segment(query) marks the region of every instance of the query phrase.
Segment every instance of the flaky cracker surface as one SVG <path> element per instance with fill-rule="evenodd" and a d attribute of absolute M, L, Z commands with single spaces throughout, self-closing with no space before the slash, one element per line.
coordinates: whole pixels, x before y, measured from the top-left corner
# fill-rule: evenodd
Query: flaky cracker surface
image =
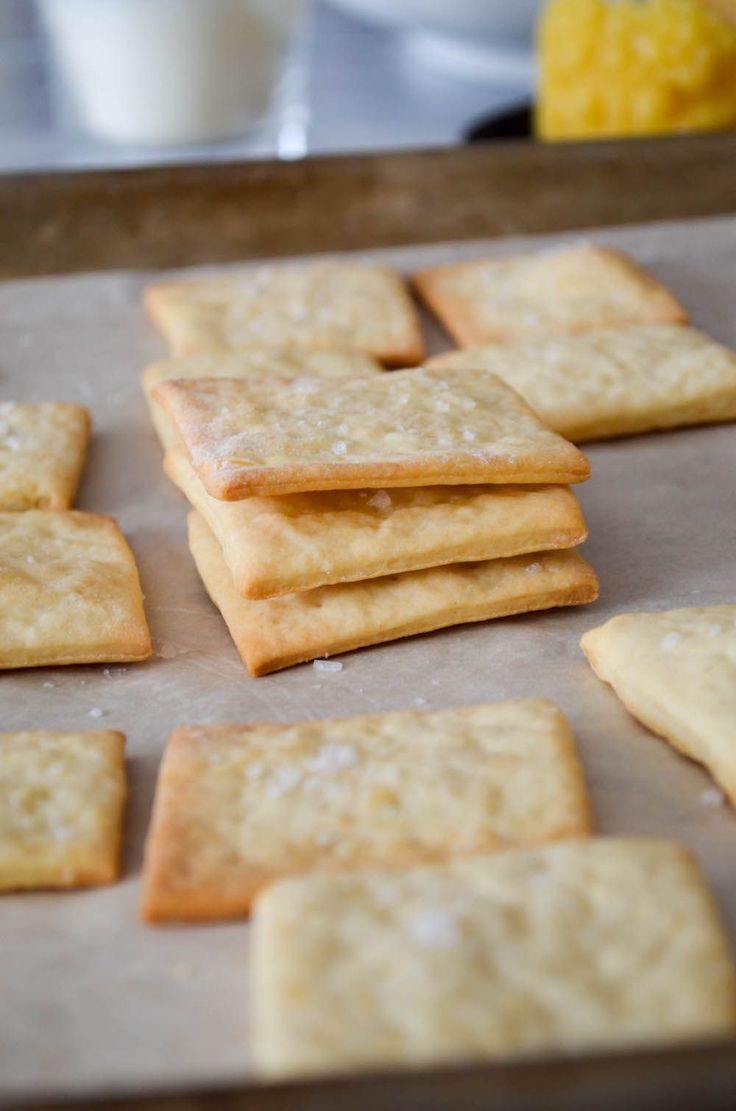
<path fill-rule="evenodd" d="M 519 343 L 470 348 L 438 356 L 428 362 L 430 366 L 460 367 L 493 372 L 513 387 L 552 429 L 576 443 L 655 430 L 736 419 L 736 353 L 695 330 L 681 325 L 656 324 L 597 331 Z"/>
<path fill-rule="evenodd" d="M 174 421 L 194 468 L 210 494 L 228 501 L 254 494 L 282 494 L 323 490 L 479 483 L 567 483 L 585 480 L 591 471 L 587 460 L 575 447 L 547 428 L 516 392 L 496 376 L 463 369 L 422 368 L 385 375 L 330 381 L 319 379 L 255 381 L 222 379 L 165 381 L 154 390 L 154 398 L 163 404 Z"/>
<path fill-rule="evenodd" d="M 405 866 L 422 862 L 585 835 L 590 831 L 590 805 L 571 733 L 562 713 L 552 703 L 528 700 L 429 712 L 404 712 L 293 724 L 219 725 L 179 728 L 170 737 L 159 776 L 153 819 L 146 850 L 143 915 L 150 920 L 218 918 L 247 913 L 255 892 L 281 876 L 314 870 Z"/>
<path fill-rule="evenodd" d="M 37 732 L 0 733 L 0 890 L 88 886 L 112 882 L 118 875 L 123 811 L 126 792 L 123 734 L 111 731 L 65 733 Z"/>
<path fill-rule="evenodd" d="M 73 503 L 85 458 L 91 422 L 89 411 L 84 407 L 73 403 L 55 402 L 25 403 L 13 401 L 0 401 L 0 511 L 15 511 L 31 509 L 69 509 Z"/>
<path fill-rule="evenodd" d="M 24 513 L 0 513 L 0 669 L 48 665 L 145 660 L 152 652 L 134 556 L 114 519 L 77 511 L 62 512 L 31 510 Z"/>
<path fill-rule="evenodd" d="M 157 362 L 145 367 L 141 377 L 141 383 L 148 403 L 152 421 L 165 451 L 179 442 L 175 427 L 162 406 L 153 398 L 152 393 L 156 386 L 165 381 L 178 378 L 184 379 L 218 377 L 246 378 L 253 377 L 267 378 L 273 376 L 283 378 L 316 377 L 334 378 L 356 376 L 381 372 L 384 368 L 369 355 L 353 350 L 326 350 L 291 347 L 271 347 L 260 345 L 247 348 L 238 353 L 219 352 Z"/>
<path fill-rule="evenodd" d="M 687 313 L 665 286 L 628 256 L 612 249 L 581 243 L 527 255 L 482 259 L 445 264 L 418 272 L 413 279 L 418 292 L 462 347 L 532 338 L 550 334 L 578 333 L 594 328 L 615 328 L 637 323 L 686 322 Z"/>
<path fill-rule="evenodd" d="M 440 565 L 505 557 L 530 552 L 572 547 L 586 539 L 587 531 L 578 500 L 567 487 L 442 486 L 385 490 L 344 491 L 247 498 L 228 503 L 207 494 L 182 449 L 173 449 L 166 455 L 165 470 L 203 516 L 218 542 L 238 593 L 249 598 L 261 598 Z"/>
<path fill-rule="evenodd" d="M 704 764 L 736 805 L 736 603 L 702 607 L 692 607 L 655 613 L 629 613 L 614 617 L 605 624 L 586 633 L 580 644 L 596 674 L 610 685 L 631 713 L 682 753 Z"/>
<path fill-rule="evenodd" d="M 224 274 L 151 285 L 145 291 L 144 300 L 149 313 L 175 356 L 240 350 L 255 344 L 317 348 L 351 348 L 368 354 L 388 366 L 414 366 L 423 359 L 424 347 L 417 313 L 401 276 L 390 268 L 360 263 L 326 261 L 306 264 L 288 264 L 230 271 Z"/>
<path fill-rule="evenodd" d="M 280 881 L 257 899 L 251 965 L 252 1019 L 256 1063 L 261 1072 L 280 1077 L 407 1065 L 435 1065 L 474 1060 L 506 1061 L 525 1056 L 642 1047 L 732 1035 L 736 1029 L 736 977 L 728 939 L 707 888 L 690 853 L 673 843 L 641 839 L 577 841 L 462 860 L 403 872 L 308 876 Z"/>
<path fill-rule="evenodd" d="M 599 592 L 595 573 L 576 551 L 545 552 L 478 563 L 455 564 L 360 582 L 347 583 L 259 601 L 242 598 L 237 592 L 219 546 L 202 517 L 192 512 L 189 517 L 189 545 L 204 585 L 224 619 L 241 657 L 254 677 L 309 660 L 444 627 L 560 606 L 583 604 L 594 601 Z"/>

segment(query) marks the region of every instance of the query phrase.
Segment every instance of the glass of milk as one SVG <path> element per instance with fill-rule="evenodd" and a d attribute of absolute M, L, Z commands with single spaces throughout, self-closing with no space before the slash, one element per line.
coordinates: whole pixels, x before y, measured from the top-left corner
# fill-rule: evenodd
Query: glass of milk
<path fill-rule="evenodd" d="M 145 146 L 196 144 L 226 140 L 245 135 L 263 123 L 273 111 L 289 82 L 289 66 L 306 32 L 307 0 L 39 0 L 40 11 L 47 29 L 59 81 L 76 120 L 87 134 L 106 143 Z"/>

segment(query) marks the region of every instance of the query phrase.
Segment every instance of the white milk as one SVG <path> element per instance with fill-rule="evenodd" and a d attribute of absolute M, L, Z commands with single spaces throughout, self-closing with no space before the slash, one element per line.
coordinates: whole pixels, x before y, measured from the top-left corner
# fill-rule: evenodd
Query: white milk
<path fill-rule="evenodd" d="M 183 144 L 230 138 L 244 133 L 266 116 L 276 91 L 291 36 L 300 29 L 304 8 L 304 0 L 41 0 L 41 7 L 53 45 L 58 68 L 83 128 L 102 140 L 128 144 Z"/>

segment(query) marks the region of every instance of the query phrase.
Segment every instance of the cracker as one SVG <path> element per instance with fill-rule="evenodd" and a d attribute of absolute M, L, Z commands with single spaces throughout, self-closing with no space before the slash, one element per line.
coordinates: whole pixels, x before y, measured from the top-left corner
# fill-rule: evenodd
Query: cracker
<path fill-rule="evenodd" d="M 591 829 L 589 800 L 571 732 L 562 713 L 550 702 L 529 700 L 430 712 L 405 712 L 291 725 L 218 725 L 178 729 L 172 734 L 162 763 L 147 846 L 142 913 L 147 920 L 197 920 L 246 914 L 261 887 L 290 874 L 326 869 L 391 868 L 586 835 Z"/>
<path fill-rule="evenodd" d="M 246 667 L 254 677 L 301 662 L 444 627 L 561 606 L 582 604 L 596 600 L 599 583 L 592 569 L 574 549 L 434 568 L 361 582 L 347 583 L 265 600 L 247 600 L 238 595 L 216 540 L 200 515 L 189 514 L 189 544 L 207 592 L 220 611 Z"/>
<path fill-rule="evenodd" d="M 337 491 L 225 502 L 208 495 L 182 449 L 173 449 L 166 454 L 165 471 L 203 516 L 219 544 L 238 593 L 247 598 L 261 598 L 451 563 L 493 559 L 531 552 L 572 547 L 584 541 L 588 533 L 576 496 L 567 487 L 434 487 L 355 491 Z"/>
<path fill-rule="evenodd" d="M 134 557 L 114 519 L 76 511 L 62 512 L 31 510 L 24 513 L 0 513 L 0 669 L 51 665 L 144 660 L 151 655 L 151 645 Z"/>
<path fill-rule="evenodd" d="M 172 417 L 194 467 L 209 493 L 229 501 L 253 494 L 268 495 L 324 490 L 479 483 L 570 483 L 584 480 L 591 473 L 587 459 L 572 445 L 548 429 L 514 391 L 494 375 L 480 375 L 470 370 L 420 369 L 394 374 L 326 382 L 318 379 L 257 381 L 219 379 L 163 382 L 153 393 Z"/>
<path fill-rule="evenodd" d="M 632 613 L 620 615 L 585 634 L 580 644 L 598 677 L 609 683 L 630 712 L 679 751 L 706 766 L 731 800 L 736 805 L 736 604 L 687 608 L 657 613 Z"/>
<path fill-rule="evenodd" d="M 349 348 L 365 352 L 387 366 L 410 366 L 421 362 L 425 351 L 417 313 L 401 276 L 389 268 L 361 263 L 325 262 L 232 270 L 219 275 L 157 284 L 147 287 L 144 297 L 146 308 L 175 356 L 240 350 L 255 344 L 317 348 Z"/>
<path fill-rule="evenodd" d="M 349 350 L 317 350 L 260 346 L 249 348 L 237 354 L 208 354 L 159 362 L 149 365 L 142 373 L 141 382 L 149 407 L 151 418 L 164 449 L 179 443 L 176 429 L 162 406 L 153 399 L 152 391 L 161 382 L 173 379 L 209 378 L 214 377 L 239 378 L 276 376 L 285 378 L 312 377 L 334 378 L 376 373 L 383 370 L 380 364 L 369 355 Z"/>
<path fill-rule="evenodd" d="M 736 1029 L 736 976 L 725 930 L 698 867 L 688 851 L 671 842 L 642 839 L 600 839 L 476 857 L 395 873 L 316 874 L 279 881 L 256 900 L 250 978 L 255 1063 L 259 1072 L 280 1077 L 407 1065 L 431 1065 L 474 1060 L 506 1061 L 525 1056 L 632 1048 L 730 1036 Z"/>
<path fill-rule="evenodd" d="M 111 883 L 118 877 L 123 812 L 126 792 L 124 764 L 125 737 L 116 731 L 62 732 L 33 732 L 0 733 L 0 887 L 2 891 L 48 887 L 70 888 Z"/>
<path fill-rule="evenodd" d="M 451 368 L 471 368 L 493 372 L 513 387 L 554 431 L 575 442 L 634 434 L 651 430 L 736 419 L 736 354 L 698 331 L 679 325 L 659 324 L 589 332 L 578 336 L 558 337 L 524 343 L 470 348 L 436 357 L 427 365 Z"/>
<path fill-rule="evenodd" d="M 488 258 L 442 265 L 420 271 L 414 277 L 415 288 L 461 347 L 554 334 L 576 333 L 595 328 L 614 328 L 637 323 L 686 322 L 687 312 L 657 279 L 621 252 L 584 243 L 521 256 Z"/>
<path fill-rule="evenodd" d="M 28 403 L 3 400 L 0 404 L 0 510 L 55 509 L 68 509 L 73 503 L 84 462 L 91 423 L 89 411 L 81 405 L 60 402 Z"/>

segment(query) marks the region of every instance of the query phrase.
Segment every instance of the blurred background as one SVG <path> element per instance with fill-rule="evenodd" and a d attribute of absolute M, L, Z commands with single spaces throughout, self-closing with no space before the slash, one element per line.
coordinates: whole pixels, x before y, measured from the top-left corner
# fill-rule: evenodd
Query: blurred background
<path fill-rule="evenodd" d="M 535 135 L 546 141 L 736 128 L 736 0 L 397 0 L 109 0 L 0 0 L 0 171 L 131 166 L 180 161 L 282 157 L 450 145 L 476 138 Z"/>

